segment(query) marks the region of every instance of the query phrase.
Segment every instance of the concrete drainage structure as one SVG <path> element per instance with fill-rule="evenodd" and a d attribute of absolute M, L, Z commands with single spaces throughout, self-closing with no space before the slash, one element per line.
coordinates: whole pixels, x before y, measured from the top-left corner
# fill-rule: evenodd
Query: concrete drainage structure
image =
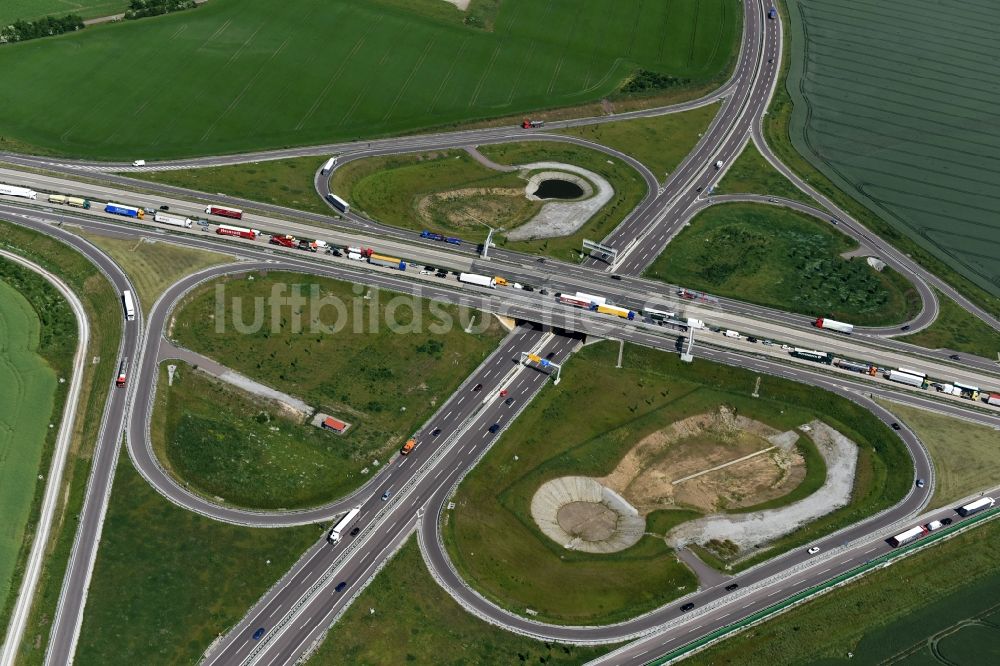
<path fill-rule="evenodd" d="M 636 509 L 617 493 L 589 477 L 577 476 L 567 476 L 548 481 L 537 490 L 532 499 L 531 510 L 532 517 L 544 534 L 566 548 L 591 553 L 611 553 L 623 550 L 633 545 L 643 536 L 645 529 L 645 520 Z"/>
<path fill-rule="evenodd" d="M 559 237 L 571 235 L 577 231 L 613 197 L 614 190 L 609 181 L 602 176 L 584 168 L 556 162 L 540 162 L 517 166 L 523 172 L 533 172 L 525 189 L 525 195 L 530 199 L 538 200 L 533 194 L 544 180 L 563 180 L 579 186 L 585 192 L 580 198 L 564 201 L 548 199 L 536 216 L 524 224 L 505 234 L 508 239 L 514 241 Z"/>

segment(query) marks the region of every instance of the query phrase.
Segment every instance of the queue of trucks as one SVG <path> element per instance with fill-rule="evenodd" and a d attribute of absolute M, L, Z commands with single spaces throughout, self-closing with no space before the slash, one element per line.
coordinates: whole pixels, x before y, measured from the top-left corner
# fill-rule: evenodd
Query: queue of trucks
<path fill-rule="evenodd" d="M 952 519 L 947 517 L 940 520 L 933 520 L 926 525 L 916 525 L 886 540 L 895 549 L 918 540 L 930 533 L 952 523 Z M 960 507 L 954 510 L 963 518 L 990 509 L 994 506 L 996 500 L 991 497 L 985 496 Z"/>

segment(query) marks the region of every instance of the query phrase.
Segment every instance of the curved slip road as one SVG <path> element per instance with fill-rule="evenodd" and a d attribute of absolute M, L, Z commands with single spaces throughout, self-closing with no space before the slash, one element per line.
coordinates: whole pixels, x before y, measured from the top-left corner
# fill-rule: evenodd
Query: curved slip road
<path fill-rule="evenodd" d="M 39 265 L 16 254 L 0 249 L 0 258 L 16 263 L 42 276 L 66 299 L 76 319 L 78 331 L 76 350 L 74 354 L 72 373 L 49 469 L 40 513 L 22 580 L 0 651 L 0 666 L 13 666 L 32 605 L 51 529 L 53 516 L 62 490 L 62 480 L 66 460 L 72 440 L 78 410 L 81 387 L 86 368 L 86 358 L 90 343 L 90 326 L 86 311 L 78 296 L 57 276 Z"/>

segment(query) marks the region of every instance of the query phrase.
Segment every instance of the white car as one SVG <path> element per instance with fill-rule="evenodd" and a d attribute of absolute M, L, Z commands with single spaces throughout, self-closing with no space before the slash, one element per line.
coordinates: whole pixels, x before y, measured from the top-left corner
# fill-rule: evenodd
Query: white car
<path fill-rule="evenodd" d="M 136 160 L 132 162 L 132 166 L 135 167 L 142 167 L 146 166 L 146 161 L 144 160 Z"/>
<path fill-rule="evenodd" d="M 820 552 L 820 548 L 817 546 L 815 546 L 808 549 L 808 554 L 812 555 L 816 554 Z"/>

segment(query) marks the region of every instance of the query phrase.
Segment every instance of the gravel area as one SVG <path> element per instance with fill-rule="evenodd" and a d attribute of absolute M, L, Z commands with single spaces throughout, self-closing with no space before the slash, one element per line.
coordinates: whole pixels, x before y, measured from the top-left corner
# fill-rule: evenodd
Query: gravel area
<path fill-rule="evenodd" d="M 558 237 L 571 235 L 577 231 L 612 198 L 614 191 L 610 183 L 598 174 L 574 165 L 552 162 L 540 162 L 531 164 L 519 165 L 519 169 L 531 171 L 552 169 L 554 173 L 545 174 L 545 178 L 560 178 L 574 182 L 579 182 L 576 178 L 567 177 L 571 174 L 579 175 L 597 190 L 588 198 L 572 201 L 551 201 L 545 204 L 536 216 L 526 223 L 506 234 L 507 238 L 514 241 Z M 525 192 L 533 192 L 537 186 L 529 185 Z"/>
<path fill-rule="evenodd" d="M 844 506 L 849 502 L 854 481 L 859 449 L 855 443 L 822 422 L 814 421 L 800 429 L 810 433 L 827 465 L 827 478 L 822 487 L 810 496 L 781 508 L 742 514 L 709 516 L 684 523 L 671 530 L 666 539 L 668 544 L 678 549 L 692 543 L 703 544 L 713 539 L 732 541 L 743 551 L 779 538 L 820 517 Z"/>

